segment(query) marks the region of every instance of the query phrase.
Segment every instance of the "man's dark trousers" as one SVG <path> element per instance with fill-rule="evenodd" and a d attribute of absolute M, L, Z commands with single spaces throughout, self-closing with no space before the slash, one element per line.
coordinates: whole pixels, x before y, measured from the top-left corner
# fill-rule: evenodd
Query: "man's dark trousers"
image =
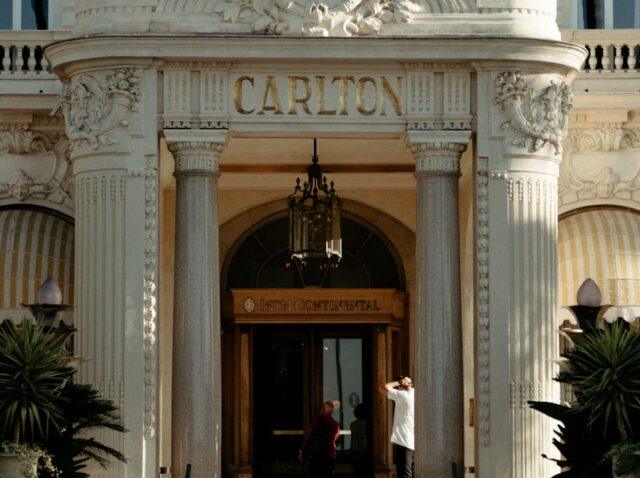
<path fill-rule="evenodd" d="M 399 445 L 395 445 L 396 453 L 396 458 L 397 478 L 413 478 L 414 474 L 414 450 Z"/>

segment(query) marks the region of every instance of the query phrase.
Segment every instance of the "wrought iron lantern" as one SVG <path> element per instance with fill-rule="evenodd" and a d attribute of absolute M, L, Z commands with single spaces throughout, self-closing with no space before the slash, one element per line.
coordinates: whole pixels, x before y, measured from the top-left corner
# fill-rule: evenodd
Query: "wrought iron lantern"
<path fill-rule="evenodd" d="M 314 150 L 311 164 L 307 169 L 308 178 L 301 187 L 301 179 L 297 178 L 294 191 L 288 198 L 289 211 L 290 247 L 292 260 L 304 267 L 314 263 L 318 264 L 318 268 L 337 267 L 342 257 L 341 218 L 342 200 L 337 196 L 333 180 L 329 184 L 319 164 L 319 159 L 317 153 L 317 140 L 314 138 Z"/>

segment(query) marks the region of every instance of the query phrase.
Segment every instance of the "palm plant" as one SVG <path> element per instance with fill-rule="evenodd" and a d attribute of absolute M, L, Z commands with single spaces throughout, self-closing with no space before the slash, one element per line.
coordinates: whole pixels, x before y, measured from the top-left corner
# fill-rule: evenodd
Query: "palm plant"
<path fill-rule="evenodd" d="M 42 324 L 25 318 L 18 327 L 11 321 L 4 321 L 0 326 L 0 414 L 1 438 L 12 442 L 29 441 L 36 435 L 45 435 L 60 424 L 64 418 L 62 410 L 65 400 L 59 393 L 73 375 L 73 370 L 69 365 L 67 345 L 70 334 L 56 334 L 46 333 Z"/>
<path fill-rule="evenodd" d="M 48 434 L 44 446 L 53 457 L 53 465 L 64 478 L 82 478 L 90 476 L 83 471 L 89 460 L 94 460 L 105 469 L 109 463 L 109 457 L 125 462 L 125 458 L 122 453 L 97 441 L 91 434 L 96 430 L 105 429 L 120 432 L 126 431 L 119 419 L 117 408 L 112 401 L 100 398 L 99 393 L 90 385 L 68 382 L 60 393 L 65 399 L 63 410 L 64 420 L 60 429 Z"/>
<path fill-rule="evenodd" d="M 637 438 L 640 433 L 638 427 L 640 423 L 640 335 L 621 321 L 578 337 L 570 349 L 563 354 L 567 367 L 555 379 L 572 387 L 576 401 L 570 407 L 544 402 L 530 402 L 531 407 L 563 423 L 556 432 L 554 443 L 564 457 L 557 461 L 559 465 L 568 468 L 555 478 L 605 478 L 611 476 L 611 460 L 607 453 L 612 447 L 620 442 Z"/>
<path fill-rule="evenodd" d="M 557 380 L 571 386 L 575 395 L 579 409 L 586 412 L 590 429 L 599 428 L 603 436 L 618 435 L 621 442 L 638 438 L 640 430 L 640 335 L 621 322 L 616 322 L 595 333 L 588 334 L 578 340 L 573 348 L 567 351 L 564 355 L 569 361 L 570 367 L 560 373 Z"/>

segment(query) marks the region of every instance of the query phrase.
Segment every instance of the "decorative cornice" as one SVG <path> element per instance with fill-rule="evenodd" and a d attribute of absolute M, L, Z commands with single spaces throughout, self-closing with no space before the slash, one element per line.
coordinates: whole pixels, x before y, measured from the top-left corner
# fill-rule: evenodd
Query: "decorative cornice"
<path fill-rule="evenodd" d="M 422 143 L 410 143 L 409 147 L 416 161 L 416 174 L 421 175 L 460 175 L 460 158 L 462 154 L 466 149 L 467 145 L 462 143 L 442 142 L 426 142 Z"/>
<path fill-rule="evenodd" d="M 540 91 L 534 91 L 523 75 L 518 72 L 503 72 L 496 78 L 496 92 L 495 103 L 507 119 L 501 126 L 504 131 L 510 132 L 516 137 L 512 141 L 512 145 L 521 148 L 526 148 L 528 152 L 537 152 L 546 146 L 551 146 L 556 155 L 560 155 L 562 150 L 562 141 L 568 131 L 568 124 L 569 112 L 573 104 L 571 87 L 561 82 L 557 83 L 552 81 L 550 85 Z"/>
<path fill-rule="evenodd" d="M 72 144 L 73 151 L 82 146 L 95 151 L 98 147 L 118 144 L 119 140 L 114 136 L 115 130 L 128 128 L 131 112 L 135 110 L 141 95 L 140 85 L 141 77 L 141 71 L 133 68 L 120 68 L 99 74 L 83 74 L 74 76 L 64 86 L 61 101 L 65 119 L 65 130 Z"/>
<path fill-rule="evenodd" d="M 219 158 L 224 148 L 224 143 L 218 142 L 196 141 L 181 141 L 168 144 L 169 150 L 173 153 L 175 161 L 175 174 L 194 173 L 207 173 L 218 174 L 219 170 Z"/>

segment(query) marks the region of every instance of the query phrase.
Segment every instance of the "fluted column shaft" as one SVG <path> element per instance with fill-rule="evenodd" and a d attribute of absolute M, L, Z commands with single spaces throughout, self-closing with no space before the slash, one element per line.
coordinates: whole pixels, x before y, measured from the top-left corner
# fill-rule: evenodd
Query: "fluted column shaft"
<path fill-rule="evenodd" d="M 221 369 L 218 224 L 217 197 L 218 159 L 223 147 L 223 142 L 204 142 L 182 141 L 168 144 L 175 158 L 176 196 L 175 270 L 173 346 L 172 421 L 172 476 L 183 478 L 191 464 L 191 478 L 221 478 Z"/>
<path fill-rule="evenodd" d="M 460 156 L 467 146 L 459 143 L 414 143 L 410 145 L 416 161 L 417 193 L 417 235 L 416 254 L 417 308 L 415 331 L 416 443 L 415 457 L 417 477 L 452 478 L 452 469 L 457 469 L 458 476 L 462 476 L 464 463 L 464 431 L 462 356 L 462 330 L 460 296 L 460 266 L 458 186 Z"/>

